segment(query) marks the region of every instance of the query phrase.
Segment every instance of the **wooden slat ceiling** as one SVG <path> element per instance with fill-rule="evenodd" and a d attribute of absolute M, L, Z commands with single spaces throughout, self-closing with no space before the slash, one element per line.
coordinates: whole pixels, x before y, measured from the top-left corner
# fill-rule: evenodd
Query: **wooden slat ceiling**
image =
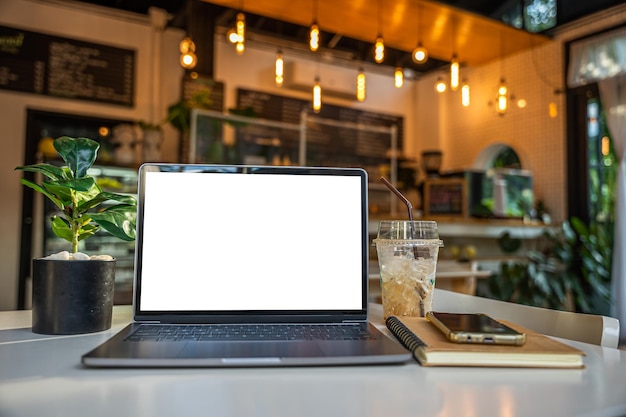
<path fill-rule="evenodd" d="M 431 57 L 445 61 L 449 61 L 455 52 L 462 65 L 478 66 L 500 58 L 551 41 L 548 37 L 517 29 L 494 20 L 434 2 L 418 0 L 221 0 L 203 0 L 211 3 L 303 26 L 310 26 L 314 15 L 314 5 L 317 1 L 317 21 L 323 31 L 337 34 L 368 42 L 374 43 L 377 34 L 381 32 L 387 46 L 409 52 L 416 47 L 419 35 L 423 44 L 428 50 Z"/>

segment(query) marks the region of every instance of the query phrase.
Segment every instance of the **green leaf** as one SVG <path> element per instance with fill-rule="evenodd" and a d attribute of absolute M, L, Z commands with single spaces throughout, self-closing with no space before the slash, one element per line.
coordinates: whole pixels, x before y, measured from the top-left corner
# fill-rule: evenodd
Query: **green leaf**
<path fill-rule="evenodd" d="M 559 305 L 565 301 L 566 291 L 567 283 L 566 285 L 567 280 L 563 279 L 560 275 L 556 277 L 553 277 L 557 279 L 548 279 L 548 283 L 551 289 L 551 293 L 553 293 L 556 297 Z"/>
<path fill-rule="evenodd" d="M 100 226 L 93 224 L 87 224 L 82 227 L 81 227 L 79 231 L 78 238 L 79 241 L 87 238 L 94 235 L 99 229 L 100 231 Z"/>
<path fill-rule="evenodd" d="M 29 180 L 23 178 L 20 179 L 20 183 L 36 191 L 41 193 L 50 199 L 59 209 L 63 210 L 65 206 L 63 201 L 62 201 L 54 195 L 50 193 L 39 185 Z"/>
<path fill-rule="evenodd" d="M 99 224 L 104 230 L 121 239 L 127 241 L 131 241 L 135 240 L 136 234 L 136 207 L 132 205 L 119 204 L 99 213 L 94 213 L 90 214 L 93 220 Z"/>
<path fill-rule="evenodd" d="M 68 166 L 73 174 L 74 178 L 81 178 L 87 176 L 87 170 L 92 166 L 96 159 L 98 150 L 100 146 L 98 142 L 88 138 L 73 138 L 64 136 L 54 140 L 54 147 L 61 156 Z"/>
<path fill-rule="evenodd" d="M 67 175 L 66 171 L 63 168 L 48 164 L 43 163 L 41 164 L 30 165 L 17 167 L 15 169 L 29 172 L 40 173 L 48 178 L 52 180 L 60 180 L 71 179 Z"/>
<path fill-rule="evenodd" d="M 79 210 L 83 212 L 89 209 L 97 206 L 102 203 L 106 201 L 115 201 L 131 206 L 136 206 L 137 202 L 135 197 L 130 195 L 123 194 L 119 194 L 107 192 L 101 192 L 92 199 L 84 202 L 79 206 Z"/>
<path fill-rule="evenodd" d="M 43 181 L 42 186 L 49 192 L 66 201 L 71 202 L 73 197 L 73 192 L 77 196 L 79 200 L 87 199 L 98 194 L 99 193 L 99 189 L 93 178 L 89 177 L 85 178 L 59 181 Z"/>
<path fill-rule="evenodd" d="M 53 233 L 58 237 L 70 242 L 72 242 L 73 235 L 71 230 L 67 221 L 62 218 L 57 216 L 53 216 L 51 220 L 51 225 Z"/>

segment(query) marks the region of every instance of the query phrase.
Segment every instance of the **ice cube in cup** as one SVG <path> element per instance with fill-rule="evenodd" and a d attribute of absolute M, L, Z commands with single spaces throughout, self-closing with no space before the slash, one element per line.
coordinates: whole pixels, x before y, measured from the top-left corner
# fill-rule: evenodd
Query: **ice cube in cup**
<path fill-rule="evenodd" d="M 443 243 L 438 237 L 436 221 L 380 221 L 377 239 L 373 241 L 376 245 L 380 270 L 383 310 L 384 319 L 390 316 L 414 316 L 423 317 L 427 311 L 432 310 L 432 304 L 435 282 L 436 266 L 439 248 Z"/>

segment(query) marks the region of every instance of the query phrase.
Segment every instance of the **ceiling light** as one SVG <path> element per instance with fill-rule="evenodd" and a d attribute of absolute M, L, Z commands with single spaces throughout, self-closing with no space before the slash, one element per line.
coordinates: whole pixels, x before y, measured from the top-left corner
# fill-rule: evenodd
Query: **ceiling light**
<path fill-rule="evenodd" d="M 244 45 L 245 41 L 245 30 L 246 32 L 245 16 L 243 12 L 238 12 L 236 19 L 236 33 L 237 35 L 236 50 L 239 55 L 243 54 L 245 47 Z"/>
<path fill-rule="evenodd" d="M 314 52 L 318 50 L 319 49 L 320 41 L 320 35 L 319 26 L 315 23 L 313 23 L 310 28 L 309 35 L 309 44 L 310 50 Z"/>
<path fill-rule="evenodd" d="M 466 80 L 464 81 L 461 87 L 461 98 L 462 106 L 465 107 L 469 107 L 470 105 L 470 87 Z"/>
<path fill-rule="evenodd" d="M 375 42 L 374 49 L 374 61 L 379 64 L 383 62 L 385 54 L 385 50 L 384 41 L 382 35 L 382 8 L 381 6 L 382 0 L 378 0 L 378 34 Z"/>
<path fill-rule="evenodd" d="M 505 82 L 504 78 L 502 78 L 498 87 L 496 101 L 496 108 L 497 112 L 501 115 L 505 114 L 508 108 L 508 89 Z"/>
<path fill-rule="evenodd" d="M 412 52 L 412 61 L 418 64 L 424 64 L 428 59 L 428 54 L 427 49 L 423 47 L 421 39 L 422 17 L 421 8 L 421 4 L 418 4 L 417 8 L 418 12 L 418 17 L 416 26 L 417 28 L 417 44 L 416 48 Z"/>
<path fill-rule="evenodd" d="M 412 52 L 412 59 L 414 63 L 420 64 L 425 63 L 428 59 L 428 54 L 427 50 L 423 47 L 421 43 L 418 43 L 418 45 Z"/>
<path fill-rule="evenodd" d="M 378 36 L 375 42 L 374 51 L 374 59 L 376 63 L 382 63 L 384 59 L 385 52 L 384 41 L 382 37 Z"/>
<path fill-rule="evenodd" d="M 227 39 L 230 43 L 235 44 L 237 43 L 239 38 L 238 37 L 236 30 L 233 28 L 231 28 L 227 33 Z"/>
<path fill-rule="evenodd" d="M 322 103 L 322 94 L 319 76 L 315 78 L 313 89 L 312 92 L 312 106 L 315 113 L 319 113 L 321 109 Z"/>
<path fill-rule="evenodd" d="M 188 69 L 192 69 L 196 66 L 197 62 L 197 56 L 192 52 L 188 52 L 186 53 L 181 55 L 180 59 L 180 63 L 183 68 Z"/>
<path fill-rule="evenodd" d="M 403 69 L 400 67 L 396 67 L 395 71 L 394 72 L 394 84 L 396 88 L 400 88 L 403 86 L 404 80 L 404 76 Z"/>
<path fill-rule="evenodd" d="M 558 115 L 558 111 L 557 104 L 554 102 L 550 102 L 548 106 L 549 114 L 550 117 L 552 118 L 556 118 Z"/>
<path fill-rule="evenodd" d="M 195 52 L 196 47 L 195 44 L 190 37 L 187 36 L 180 42 L 179 47 L 181 54 L 185 54 L 189 52 Z"/>
<path fill-rule="evenodd" d="M 445 82 L 442 77 L 438 77 L 438 79 L 436 83 L 435 84 L 435 89 L 438 93 L 442 93 L 446 91 L 447 87 L 446 83 Z"/>
<path fill-rule="evenodd" d="M 453 15 L 451 25 L 451 39 L 452 57 L 450 63 L 450 89 L 455 92 L 458 89 L 460 81 L 460 70 L 458 58 L 456 52 L 456 20 Z"/>
<path fill-rule="evenodd" d="M 318 7 L 317 0 L 313 0 L 313 15 L 312 24 L 309 31 L 309 46 L 310 50 L 314 52 L 318 50 L 320 45 L 320 31 L 319 27 L 317 23 L 317 17 Z"/>
<path fill-rule="evenodd" d="M 195 54 L 196 47 L 195 44 L 190 37 L 186 37 L 179 43 L 179 49 L 181 53 L 180 59 L 180 63 L 183 68 L 188 69 L 192 69 L 196 66 L 197 62 L 197 57 Z"/>
<path fill-rule="evenodd" d="M 281 87 L 282 87 L 284 80 L 284 64 L 283 55 L 281 50 L 278 50 L 276 54 L 275 65 L 275 82 L 276 86 Z"/>
<path fill-rule="evenodd" d="M 360 68 L 357 75 L 357 83 L 356 87 L 357 91 L 356 93 L 356 97 L 359 102 L 361 102 L 365 101 L 366 97 L 366 79 L 365 74 L 362 68 Z"/>
<path fill-rule="evenodd" d="M 451 90 L 456 91 L 459 86 L 460 76 L 459 62 L 456 56 L 457 55 L 453 55 L 451 62 L 450 69 L 450 86 Z"/>

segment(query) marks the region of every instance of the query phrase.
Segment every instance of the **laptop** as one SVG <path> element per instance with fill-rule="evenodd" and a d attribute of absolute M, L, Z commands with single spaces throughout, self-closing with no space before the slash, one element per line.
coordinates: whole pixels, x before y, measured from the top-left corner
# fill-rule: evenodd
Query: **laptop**
<path fill-rule="evenodd" d="M 403 363 L 411 359 L 410 353 L 367 322 L 368 294 L 368 234 L 367 173 L 359 168 L 330 168 L 173 164 L 144 164 L 139 169 L 137 230 L 132 323 L 110 339 L 82 357 L 82 364 L 92 367 L 203 367 L 339 365 Z"/>

